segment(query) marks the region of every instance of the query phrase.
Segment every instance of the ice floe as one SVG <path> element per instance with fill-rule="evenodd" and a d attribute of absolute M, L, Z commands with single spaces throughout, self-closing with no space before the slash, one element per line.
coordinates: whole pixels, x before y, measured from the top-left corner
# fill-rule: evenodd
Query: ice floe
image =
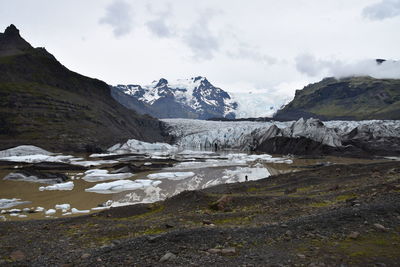
<path fill-rule="evenodd" d="M 37 155 L 23 155 L 17 156 L 1 157 L 0 160 L 5 161 L 18 162 L 29 163 L 50 162 L 61 162 L 65 163 L 75 157 L 68 155 L 57 155 L 53 156 L 49 155 L 35 154 Z"/>
<path fill-rule="evenodd" d="M 53 184 L 62 182 L 66 180 L 67 178 L 68 177 L 62 174 L 48 173 L 35 172 L 21 171 L 17 171 L 19 172 L 14 172 L 10 173 L 3 178 L 5 180 L 19 181 L 30 182 L 38 183 Z"/>
<path fill-rule="evenodd" d="M 56 210 L 60 210 L 59 209 L 63 211 L 61 212 L 65 212 L 71 209 L 71 205 L 66 203 L 67 204 L 56 204 L 55 207 Z"/>
<path fill-rule="evenodd" d="M 144 189 L 147 187 L 152 186 L 156 186 L 162 182 L 158 181 L 148 180 L 139 179 L 134 181 L 130 180 L 120 180 L 112 182 L 104 183 L 97 184 L 90 188 L 84 190 L 87 192 L 92 192 L 106 194 L 118 193 L 118 192 L 134 190 L 140 189 Z"/>
<path fill-rule="evenodd" d="M 111 180 L 117 180 L 126 179 L 131 177 L 135 175 L 131 173 L 122 173 L 110 174 L 108 170 L 98 169 L 93 169 L 85 172 L 85 176 L 82 179 L 88 182 L 95 182 Z"/>
<path fill-rule="evenodd" d="M 70 164 L 75 165 L 86 167 L 97 166 L 108 164 L 115 164 L 119 162 L 115 160 L 103 160 L 89 161 L 85 161 L 72 159 L 70 163 Z"/>
<path fill-rule="evenodd" d="M 6 209 L 19 205 L 30 203 L 29 201 L 21 201 L 21 199 L 13 198 L 11 199 L 0 199 L 0 209 Z"/>
<path fill-rule="evenodd" d="M 71 211 L 72 214 L 83 214 L 88 213 L 91 211 L 89 210 L 79 210 L 75 208 L 72 208 Z"/>
<path fill-rule="evenodd" d="M 179 149 L 176 147 L 166 143 L 151 143 L 140 141 L 135 139 L 131 139 L 126 142 L 127 143 L 121 144 L 117 144 L 113 146 L 108 149 L 108 152 L 116 154 L 125 154 L 135 152 L 159 151 L 176 151 Z"/>
<path fill-rule="evenodd" d="M 74 186 L 74 184 L 71 180 L 70 182 L 56 184 L 48 186 L 45 186 L 39 187 L 39 191 L 43 191 L 47 190 L 51 191 L 56 190 L 73 190 Z"/>
<path fill-rule="evenodd" d="M 56 210 L 54 209 L 49 209 L 45 211 L 45 215 L 52 215 L 56 213 Z"/>
<path fill-rule="evenodd" d="M 96 208 L 91 208 L 92 211 L 99 211 L 111 208 L 109 207 L 94 207 Z"/>
<path fill-rule="evenodd" d="M 16 147 L 0 151 L 0 158 L 18 156 L 40 155 L 46 155 L 48 156 L 54 154 L 50 152 L 38 147 L 30 145 L 22 145 Z"/>
<path fill-rule="evenodd" d="M 147 175 L 147 178 L 152 179 L 163 179 L 176 180 L 180 180 L 188 178 L 193 176 L 196 174 L 193 172 L 164 172 L 160 173 L 156 173 Z"/>

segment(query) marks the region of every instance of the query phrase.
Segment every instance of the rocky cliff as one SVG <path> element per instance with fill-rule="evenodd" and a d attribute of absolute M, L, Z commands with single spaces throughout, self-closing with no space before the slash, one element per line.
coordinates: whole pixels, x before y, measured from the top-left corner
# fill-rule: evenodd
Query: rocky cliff
<path fill-rule="evenodd" d="M 0 36 L 0 150 L 23 144 L 31 144 L 55 151 L 67 150 L 80 151 L 89 151 L 102 149 L 121 141 L 132 138 L 150 141 L 162 140 L 159 121 L 150 117 L 140 115 L 124 107 L 112 98 L 109 86 L 100 80 L 89 78 L 69 70 L 64 66 L 52 55 L 43 48 L 34 48 L 20 36 L 19 30 L 12 24 Z"/>

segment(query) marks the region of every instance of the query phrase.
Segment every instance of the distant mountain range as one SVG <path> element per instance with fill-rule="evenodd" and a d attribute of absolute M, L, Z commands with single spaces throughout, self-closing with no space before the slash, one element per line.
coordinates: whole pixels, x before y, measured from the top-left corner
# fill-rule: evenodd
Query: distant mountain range
<path fill-rule="evenodd" d="M 69 70 L 64 66 L 52 55 L 43 48 L 34 48 L 20 36 L 19 31 L 14 25 L 10 25 L 4 33 L 0 33 L 0 150 L 23 144 L 31 144 L 55 151 L 94 151 L 106 148 L 116 143 L 132 138 L 148 141 L 161 141 L 163 138 L 161 134 L 161 123 L 157 120 L 150 117 L 141 115 L 124 107 L 112 98 L 109 86 L 105 83 L 99 80 L 86 77 Z"/>
<path fill-rule="evenodd" d="M 275 120 L 296 120 L 300 118 L 318 118 L 324 120 L 358 120 L 387 119 L 400 120 L 400 79 L 377 79 L 370 77 L 350 77 L 341 79 L 331 78 L 327 78 L 317 83 L 311 84 L 305 87 L 301 90 L 297 90 L 294 99 L 282 109 L 277 112 L 274 117 Z M 377 60 L 377 64 L 381 64 L 384 60 Z"/>
<path fill-rule="evenodd" d="M 204 77 L 197 77 L 170 82 L 163 78 L 148 85 L 143 86 L 139 85 L 119 85 L 111 87 L 113 97 L 127 108 L 132 109 L 142 114 L 147 114 L 159 118 L 183 118 L 200 119 L 219 118 L 234 119 L 238 105 L 227 92 L 213 85 Z"/>

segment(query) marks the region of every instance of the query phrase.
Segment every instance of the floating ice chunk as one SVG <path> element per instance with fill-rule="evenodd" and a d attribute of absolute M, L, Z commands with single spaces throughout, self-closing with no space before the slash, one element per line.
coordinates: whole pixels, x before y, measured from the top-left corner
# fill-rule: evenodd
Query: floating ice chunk
<path fill-rule="evenodd" d="M 56 184 L 48 186 L 44 186 L 40 187 L 39 188 L 40 191 L 51 190 L 49 191 L 58 190 L 73 190 L 74 186 L 74 184 L 71 180 L 70 182 Z"/>
<path fill-rule="evenodd" d="M 46 209 L 45 208 L 41 207 L 36 207 L 35 212 L 42 212 Z"/>
<path fill-rule="evenodd" d="M 62 216 L 72 215 L 72 212 L 65 212 L 67 213 L 63 213 Z"/>
<path fill-rule="evenodd" d="M 119 155 L 116 153 L 96 153 L 92 154 L 88 157 L 93 158 L 100 158 L 105 157 Z"/>
<path fill-rule="evenodd" d="M 150 162 L 146 162 L 142 165 L 147 166 L 149 166 L 153 164 Z"/>
<path fill-rule="evenodd" d="M 96 208 L 91 208 L 91 210 L 96 211 L 108 209 L 111 207 L 94 207 Z"/>
<path fill-rule="evenodd" d="M 45 213 L 45 215 L 52 215 L 56 213 L 56 210 L 54 209 L 48 209 Z"/>
<path fill-rule="evenodd" d="M 20 214 L 17 213 L 13 213 L 9 214 L 9 216 L 16 217 Z"/>
<path fill-rule="evenodd" d="M 118 161 L 112 160 L 99 160 L 95 161 L 71 161 L 72 166 L 73 165 L 76 165 L 85 167 L 96 166 L 108 164 L 114 164 L 118 163 Z"/>
<path fill-rule="evenodd" d="M 177 154 L 182 155 L 192 155 L 190 156 L 197 155 L 215 155 L 216 153 L 212 151 L 204 151 L 188 150 L 184 150 L 180 152 Z"/>
<path fill-rule="evenodd" d="M 139 179 L 134 181 L 130 180 L 120 180 L 112 182 L 107 183 L 103 183 L 97 184 L 93 187 L 84 190 L 87 192 L 93 192 L 105 194 L 115 193 L 125 191 L 135 190 L 139 189 L 143 189 L 149 186 L 156 186 L 161 183 L 161 181 L 143 180 Z"/>
<path fill-rule="evenodd" d="M 122 144 L 117 144 L 113 146 L 108 149 L 108 152 L 113 153 L 119 154 L 123 154 L 135 152 L 148 151 L 153 151 L 157 150 L 162 151 L 177 151 L 177 147 L 175 146 L 170 145 L 166 143 L 149 143 L 133 139 L 129 139 L 126 143 Z"/>
<path fill-rule="evenodd" d="M 5 150 L 0 151 L 0 156 L 1 158 L 5 157 L 18 156 L 39 155 L 50 155 L 54 154 L 50 152 L 35 146 L 29 145 L 22 145 L 16 147 Z"/>
<path fill-rule="evenodd" d="M 8 211 L 11 213 L 20 213 L 21 211 L 21 209 L 12 209 Z"/>
<path fill-rule="evenodd" d="M 85 172 L 85 176 L 82 179 L 88 182 L 95 182 L 111 180 L 119 180 L 129 178 L 135 175 L 131 173 L 123 173 L 109 174 L 108 170 L 96 169 L 92 169 L 94 170 L 89 170 Z"/>
<path fill-rule="evenodd" d="M 18 214 L 18 218 L 27 218 L 28 216 L 24 214 L 20 214 L 19 216 Z"/>
<path fill-rule="evenodd" d="M 91 211 L 89 210 L 79 210 L 75 208 L 72 208 L 71 210 L 72 214 L 81 214 L 88 213 Z"/>
<path fill-rule="evenodd" d="M 71 207 L 71 205 L 69 204 L 56 204 L 55 207 L 56 210 L 60 209 L 60 211 L 61 209 L 63 213 L 64 212 L 68 211 Z"/>
<path fill-rule="evenodd" d="M 0 199 L 0 209 L 7 209 L 18 205 L 30 203 L 31 202 L 25 201 L 21 201 L 21 199 L 11 198 L 13 199 Z"/>
<path fill-rule="evenodd" d="M 0 160 L 6 161 L 17 162 L 31 163 L 48 162 L 67 162 L 73 158 L 73 156 L 65 155 L 59 155 L 53 156 L 37 154 L 38 155 L 30 155 L 14 156 L 4 157 L 0 158 Z"/>
<path fill-rule="evenodd" d="M 3 221 L 7 221 L 7 220 L 5 216 L 0 216 L 0 220 Z"/>
<path fill-rule="evenodd" d="M 162 173 L 156 173 L 147 175 L 147 178 L 152 179 L 163 179 L 176 180 L 180 180 L 188 178 L 193 176 L 196 174 L 193 172 L 166 172 Z"/>

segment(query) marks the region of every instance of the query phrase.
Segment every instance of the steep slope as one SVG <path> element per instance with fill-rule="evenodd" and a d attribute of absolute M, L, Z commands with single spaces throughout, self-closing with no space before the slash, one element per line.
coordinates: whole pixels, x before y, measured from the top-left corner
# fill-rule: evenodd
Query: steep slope
<path fill-rule="evenodd" d="M 27 144 L 37 145 L 46 149 L 58 151 L 64 150 L 85 151 L 98 150 L 130 138 L 154 141 L 162 139 L 159 121 L 150 117 L 142 116 L 122 106 L 111 97 L 110 89 L 107 84 L 99 80 L 86 77 L 68 70 L 43 48 L 34 48 L 20 36 L 18 29 L 14 25 L 10 25 L 0 37 L 0 149 L 8 148 L 16 145 Z"/>
<path fill-rule="evenodd" d="M 311 84 L 297 91 L 294 99 L 273 117 L 277 120 L 296 120 L 302 117 L 307 118 L 311 117 L 318 118 L 325 120 L 332 120 L 336 119 L 349 120 L 388 119 L 400 119 L 400 79 L 377 79 L 370 77 L 353 77 L 340 79 L 327 78 L 317 83 Z"/>
<path fill-rule="evenodd" d="M 160 118 L 182 118 L 205 119 L 218 117 L 231 119 L 235 118 L 235 112 L 237 108 L 237 103 L 233 101 L 228 93 L 221 89 L 214 86 L 204 77 L 195 77 L 195 78 L 179 80 L 171 83 L 165 79 L 161 79 L 143 87 L 139 85 L 119 85 L 112 88 L 112 94 L 115 99 L 128 108 L 134 109 L 143 114 L 148 114 Z"/>

